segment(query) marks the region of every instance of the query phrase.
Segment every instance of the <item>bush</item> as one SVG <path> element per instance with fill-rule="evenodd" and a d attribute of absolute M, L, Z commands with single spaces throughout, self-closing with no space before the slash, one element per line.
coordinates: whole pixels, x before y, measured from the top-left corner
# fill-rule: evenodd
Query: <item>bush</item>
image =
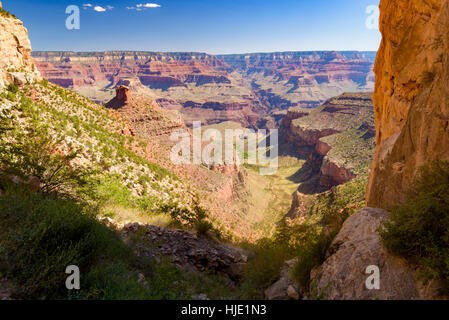
<path fill-rule="evenodd" d="M 87 177 L 94 173 L 90 170 L 72 167 L 71 163 L 77 156 L 77 152 L 73 150 L 67 154 L 58 153 L 58 141 L 54 141 L 43 128 L 37 128 L 30 134 L 16 135 L 16 143 L 2 147 L 4 151 L 0 157 L 0 164 L 5 174 L 16 175 L 23 178 L 27 178 L 31 176 L 37 177 L 41 183 L 41 192 L 48 194 L 57 192 L 60 194 L 74 194 L 73 189 L 82 187 L 87 184 Z"/>
<path fill-rule="evenodd" d="M 94 266 L 105 265 L 102 261 L 113 263 L 117 261 L 127 261 L 131 255 L 131 251 L 121 240 L 119 236 L 95 220 L 94 214 L 85 207 L 72 200 L 43 197 L 41 194 L 32 194 L 12 188 L 7 190 L 5 194 L 0 199 L 0 232 L 2 245 L 0 249 L 1 269 L 16 284 L 16 297 L 39 299 L 63 298 L 68 294 L 65 285 L 66 274 L 65 270 L 68 265 L 77 265 L 80 269 L 82 274 L 88 274 Z"/>
<path fill-rule="evenodd" d="M 297 250 L 297 255 L 298 261 L 295 266 L 292 272 L 293 277 L 301 286 L 307 290 L 311 289 L 310 288 L 310 274 L 313 268 L 322 264 L 325 260 L 326 253 L 333 240 L 333 239 L 336 234 L 325 234 L 327 233 L 316 234 L 312 233 L 306 241 Z"/>
<path fill-rule="evenodd" d="M 449 290 L 449 162 L 437 162 L 421 169 L 419 177 L 415 183 L 415 187 L 409 191 L 407 202 L 392 208 L 389 218 L 380 228 L 381 238 L 386 247 L 393 253 L 404 257 L 417 264 L 421 267 L 421 275 L 424 280 L 438 279 L 441 283 L 441 293 L 448 294 Z"/>
<path fill-rule="evenodd" d="M 9 12 L 3 9 L 0 9 L 0 16 L 6 17 L 8 18 L 10 17 L 15 18 L 17 17 L 13 14 L 12 14 Z"/>
<path fill-rule="evenodd" d="M 254 257 L 250 259 L 245 267 L 243 275 L 243 279 L 240 287 L 241 293 L 240 299 L 249 300 L 260 300 L 264 299 L 264 290 L 270 286 L 279 279 L 282 267 L 284 265 L 285 261 L 294 257 L 294 253 L 287 245 L 273 241 L 272 239 L 262 239 L 253 245 L 247 245 L 249 250 L 254 253 Z"/>
<path fill-rule="evenodd" d="M 8 85 L 7 90 L 12 93 L 17 94 L 19 90 L 19 88 L 14 84 L 12 83 Z"/>

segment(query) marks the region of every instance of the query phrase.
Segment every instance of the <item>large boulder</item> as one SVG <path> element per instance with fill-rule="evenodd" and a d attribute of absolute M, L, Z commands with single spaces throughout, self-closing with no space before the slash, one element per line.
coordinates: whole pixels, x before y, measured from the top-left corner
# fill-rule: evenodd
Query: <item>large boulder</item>
<path fill-rule="evenodd" d="M 426 299 L 435 298 L 433 287 L 425 288 L 416 280 L 416 270 L 402 258 L 390 254 L 382 244 L 377 230 L 383 220 L 387 218 L 388 212 L 382 209 L 364 208 L 346 220 L 338 235 L 334 240 L 328 252 L 328 256 L 324 264 L 312 271 L 311 275 L 312 293 L 325 299 L 336 300 L 368 300 L 372 299 L 391 300 Z M 377 267 L 380 272 L 379 289 L 368 289 L 366 283 L 374 273 L 370 266 Z"/>

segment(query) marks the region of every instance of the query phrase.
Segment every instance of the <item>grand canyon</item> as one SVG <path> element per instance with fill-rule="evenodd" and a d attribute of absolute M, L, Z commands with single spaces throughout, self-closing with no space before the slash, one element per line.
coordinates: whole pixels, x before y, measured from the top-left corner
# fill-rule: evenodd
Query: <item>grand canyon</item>
<path fill-rule="evenodd" d="M 177 110 L 183 114 L 186 124 L 190 125 L 195 120 L 210 124 L 226 121 L 236 121 L 245 126 L 259 127 L 265 123 L 263 118 L 272 117 L 277 112 L 293 107 L 315 108 L 328 99 L 344 92 L 372 91 L 374 87 L 374 78 L 373 69 L 375 52 L 298 52 L 216 56 L 197 53 L 109 52 L 92 52 L 86 53 L 64 52 L 33 52 L 33 58 L 37 67 L 43 76 L 52 82 L 80 93 L 100 103 L 107 103 L 114 95 L 114 88 L 118 85 L 126 85 L 133 91 L 148 96 L 166 109 Z"/>
<path fill-rule="evenodd" d="M 303 51 L 217 55 L 191 52 L 108 51 L 96 52 L 32 51 L 27 29 L 17 17 L 0 7 L 0 244 L 0 299 L 159 300 L 390 300 L 443 299 L 449 294 L 447 259 L 447 195 L 449 179 L 447 82 L 449 2 L 445 1 L 380 0 L 380 24 L 383 38 L 379 51 Z M 267 142 L 275 130 L 279 135 L 275 145 L 256 144 L 255 150 L 238 150 L 237 139 L 232 149 L 244 156 L 231 163 L 175 163 L 173 133 L 185 133 L 186 141 L 196 143 L 194 121 L 220 135 L 231 129 L 247 137 L 261 129 Z M 270 175 L 260 174 L 267 164 L 247 162 L 252 152 L 271 153 L 276 148 L 276 170 Z M 64 269 L 71 265 L 79 266 L 83 273 L 81 290 L 66 287 Z M 366 285 L 367 267 L 375 266 L 381 272 L 383 284 L 374 291 Z M 200 136 L 200 153 L 207 149 L 209 140 Z"/>

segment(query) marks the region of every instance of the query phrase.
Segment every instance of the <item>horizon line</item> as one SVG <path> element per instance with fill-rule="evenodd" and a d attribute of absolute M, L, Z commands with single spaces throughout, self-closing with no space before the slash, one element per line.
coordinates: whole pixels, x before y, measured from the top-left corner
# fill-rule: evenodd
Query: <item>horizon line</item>
<path fill-rule="evenodd" d="M 163 51 L 141 50 L 96 50 L 86 51 L 64 50 L 33 50 L 32 53 L 70 53 L 81 54 L 85 53 L 89 54 L 100 53 L 115 53 L 113 52 L 122 53 L 145 53 L 168 54 L 182 54 L 186 53 L 191 54 L 204 54 L 214 56 L 221 56 L 242 55 L 265 54 L 277 54 L 300 53 L 324 53 L 328 52 L 347 53 L 358 53 L 356 52 L 365 53 L 374 53 L 379 51 L 377 50 L 303 50 L 273 51 L 269 51 L 233 53 L 222 53 L 214 54 L 206 52 L 198 51 Z"/>

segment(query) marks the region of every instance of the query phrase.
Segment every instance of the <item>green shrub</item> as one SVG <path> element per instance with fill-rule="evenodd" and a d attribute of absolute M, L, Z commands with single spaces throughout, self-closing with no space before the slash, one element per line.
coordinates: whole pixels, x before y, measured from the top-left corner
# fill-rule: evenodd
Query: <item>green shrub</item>
<path fill-rule="evenodd" d="M 421 267 L 421 275 L 424 280 L 436 279 L 441 281 L 441 293 L 449 294 L 449 162 L 437 162 L 421 169 L 419 177 L 413 185 L 415 186 L 409 193 L 406 203 L 391 208 L 391 213 L 388 220 L 381 226 L 380 232 L 383 243 L 393 253 L 404 257 L 417 264 Z"/>
<path fill-rule="evenodd" d="M 84 186 L 87 182 L 87 177 L 93 173 L 92 171 L 80 168 L 75 168 L 71 166 L 71 161 L 77 157 L 77 151 L 72 151 L 65 155 L 58 152 L 58 147 L 61 143 L 49 136 L 45 128 L 37 128 L 33 129 L 28 129 L 32 132 L 24 133 L 19 133 L 15 135 L 16 140 L 15 144 L 3 145 L 4 152 L 0 155 L 0 164 L 4 173 L 19 176 L 23 178 L 34 176 L 40 180 L 42 192 L 48 194 L 56 192 L 61 193 L 74 194 L 73 189 Z"/>
<path fill-rule="evenodd" d="M 13 14 L 12 14 L 9 12 L 3 9 L 0 9 L 0 16 L 6 17 L 8 18 L 10 17 L 15 18 L 17 17 Z"/>
<path fill-rule="evenodd" d="M 14 84 L 12 83 L 8 85 L 7 90 L 12 93 L 17 94 L 19 90 L 19 88 Z"/>
<path fill-rule="evenodd" d="M 245 267 L 240 287 L 240 299 L 249 300 L 260 300 L 264 299 L 264 290 L 270 286 L 279 279 L 282 267 L 284 265 L 285 261 L 294 257 L 294 251 L 286 245 L 281 243 L 276 242 L 271 239 L 261 239 L 256 244 L 246 246 L 254 255 L 248 262 Z"/>
<path fill-rule="evenodd" d="M 93 267 L 100 264 L 104 261 L 111 263 L 129 259 L 131 252 L 116 234 L 95 220 L 94 213 L 73 200 L 44 197 L 40 194 L 29 194 L 22 190 L 7 189 L 6 193 L 0 199 L 0 232 L 2 245 L 0 249 L 1 268 L 16 286 L 16 295 L 20 298 L 47 299 L 64 297 L 67 293 L 65 286 L 66 275 L 65 270 L 68 265 L 77 265 L 80 269 L 82 274 L 88 274 Z"/>
<path fill-rule="evenodd" d="M 334 238 L 336 234 L 328 234 L 324 233 L 318 234 L 313 234 L 313 232 L 305 242 L 297 250 L 297 255 L 298 261 L 294 267 L 292 274 L 293 278 L 304 288 L 309 291 L 310 287 L 310 274 L 313 268 L 322 264 L 325 260 L 326 253 Z"/>

